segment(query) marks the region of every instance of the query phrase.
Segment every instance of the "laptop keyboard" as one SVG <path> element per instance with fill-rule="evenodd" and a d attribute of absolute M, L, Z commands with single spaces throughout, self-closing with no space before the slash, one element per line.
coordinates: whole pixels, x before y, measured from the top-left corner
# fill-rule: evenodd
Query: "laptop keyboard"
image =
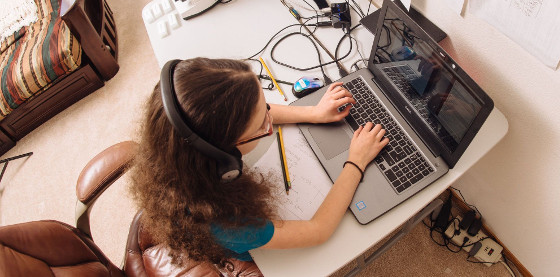
<path fill-rule="evenodd" d="M 397 66 L 386 67 L 382 69 L 395 83 L 401 90 L 413 90 L 409 83 L 413 80 L 417 78 L 417 74 L 415 72 L 410 66 L 406 65 L 399 65 Z"/>
<path fill-rule="evenodd" d="M 426 123 L 428 123 L 433 130 L 437 132 L 439 128 L 437 121 L 433 120 L 430 113 L 427 108 L 427 102 L 429 98 L 413 97 L 411 96 L 417 94 L 414 88 L 410 84 L 412 80 L 413 80 L 419 77 L 412 69 L 409 65 L 399 65 L 383 68 L 383 70 L 387 75 L 400 90 L 404 92 L 403 94 L 412 105 L 414 106 Z"/>
<path fill-rule="evenodd" d="M 342 85 L 351 92 L 357 103 L 350 110 L 350 115 L 346 118 L 348 122 L 354 130 L 368 122 L 372 122 L 375 124 L 381 124 L 387 132 L 385 136 L 390 140 L 389 144 L 381 151 L 374 161 L 377 167 L 381 170 L 396 192 L 400 194 L 432 173 L 434 169 L 417 149 L 402 129 L 374 95 L 362 79 L 358 77 Z"/>

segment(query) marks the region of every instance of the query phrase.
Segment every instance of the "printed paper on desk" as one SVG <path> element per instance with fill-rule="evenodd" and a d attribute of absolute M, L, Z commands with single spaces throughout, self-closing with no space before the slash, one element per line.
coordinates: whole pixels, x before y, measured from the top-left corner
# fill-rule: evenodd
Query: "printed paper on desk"
<path fill-rule="evenodd" d="M 560 1 L 556 0 L 469 0 L 469 11 L 479 17 L 491 24 L 510 38 L 516 42 L 549 67 L 556 69 L 560 59 L 560 18 L 557 13 L 560 12 Z"/>
<path fill-rule="evenodd" d="M 332 186 L 332 182 L 315 156 L 312 150 L 308 145 L 304 137 L 296 125 L 285 125 L 282 128 L 285 151 L 291 182 L 291 188 L 288 196 L 286 193 L 282 173 L 277 141 L 273 142 L 267 152 L 255 163 L 254 167 L 266 178 L 272 183 L 275 196 L 278 202 L 278 213 L 281 218 L 285 220 L 304 220 L 311 219 L 323 201 Z"/>

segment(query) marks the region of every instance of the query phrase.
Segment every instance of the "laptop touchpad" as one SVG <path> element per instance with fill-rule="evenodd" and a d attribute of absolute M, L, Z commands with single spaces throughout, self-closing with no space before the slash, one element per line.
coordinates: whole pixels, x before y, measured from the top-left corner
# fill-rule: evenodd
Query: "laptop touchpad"
<path fill-rule="evenodd" d="M 324 157 L 329 160 L 338 155 L 349 149 L 351 139 L 344 129 L 344 125 L 335 123 L 333 124 L 325 124 L 309 127 L 308 129 L 311 135 L 319 147 Z"/>

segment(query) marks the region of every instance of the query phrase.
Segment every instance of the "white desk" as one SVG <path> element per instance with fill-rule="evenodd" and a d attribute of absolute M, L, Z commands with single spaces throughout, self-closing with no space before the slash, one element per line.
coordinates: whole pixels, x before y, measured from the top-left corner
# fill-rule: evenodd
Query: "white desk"
<path fill-rule="evenodd" d="M 508 131 L 508 123 L 502 113 L 495 108 L 470 146 L 455 167 L 440 179 L 403 203 L 367 225 L 360 225 L 350 212 L 346 213 L 339 227 L 329 241 L 319 246 L 302 249 L 278 250 L 256 250 L 250 251 L 257 264 L 265 276 L 326 276 L 358 257 L 369 248 L 376 244 L 416 214 L 450 186 L 503 138 Z M 170 35 L 162 38 L 157 31 L 157 24 L 167 17 L 161 17 L 152 23 L 144 22 L 156 57 L 161 67 L 167 60 L 177 58 L 186 59 L 200 56 L 216 58 L 245 58 L 255 53 L 263 47 L 272 35 L 287 25 L 298 23 L 278 0 L 235 0 L 228 4 L 219 5 L 205 14 L 187 21 L 181 21 L 178 29 L 171 30 Z M 293 37 L 279 46 L 275 56 L 285 62 L 303 67 L 317 64 L 317 55 L 314 49 L 306 39 Z M 276 78 L 292 82 L 304 75 L 321 76 L 318 70 L 307 72 L 300 72 L 284 68 L 271 62 L 269 54 L 270 47 L 262 54 Z M 332 53 L 343 32 L 331 29 L 320 29 L 317 34 Z M 360 42 L 360 47 L 365 55 L 368 55 L 374 38 L 365 28 L 358 28 L 353 34 Z M 268 102 L 287 104 L 276 91 L 268 92 L 264 91 Z M 344 63 L 348 69 L 351 63 L 359 58 L 355 50 Z M 328 74 L 333 80 L 339 77 L 334 65 L 329 67 Z M 290 92 L 290 86 L 282 86 L 290 102 L 296 99 Z M 346 52 L 347 41 L 341 48 L 340 54 Z M 155 0 L 143 9 L 150 9 L 152 5 L 161 0 Z M 323 60 L 329 60 L 328 56 L 323 53 Z M 353 21 L 357 21 L 357 15 L 353 14 Z M 367 8 L 367 1 L 363 6 Z"/>
<path fill-rule="evenodd" d="M 298 23 L 278 0 L 235 0 L 227 4 L 220 4 L 206 13 L 187 21 L 180 20 L 178 29 L 169 29 L 168 16 L 177 12 L 166 13 L 151 23 L 144 21 L 148 35 L 158 63 L 162 67 L 166 61 L 173 59 L 184 59 L 198 57 L 243 59 L 254 54 L 262 48 L 276 32 L 289 25 Z M 295 36 L 285 40 L 275 51 L 275 56 L 284 62 L 301 67 L 313 66 L 318 64 L 317 55 L 315 50 L 308 40 L 302 37 Z M 273 74 L 278 79 L 293 82 L 304 75 L 321 76 L 319 69 L 306 72 L 300 72 L 282 67 L 274 63 L 270 58 L 270 46 L 262 55 Z M 323 28 L 317 32 L 333 53 L 337 42 L 342 35 L 341 29 Z M 365 55 L 369 55 L 374 36 L 362 27 L 353 34 L 359 35 L 366 43 L 361 42 Z M 286 104 L 276 90 L 272 92 L 265 91 L 268 103 L 279 103 Z M 168 36 L 162 38 L 158 33 L 158 25 L 164 23 L 170 31 Z M 329 76 L 334 80 L 340 78 L 335 66 L 328 66 L 326 70 Z M 287 92 L 289 103 L 297 99 L 292 95 L 290 86 L 282 85 L 283 90 Z M 143 8 L 145 12 L 163 0 L 154 0 Z M 358 55 L 355 51 L 346 60 L 351 61 L 359 59 Z M 348 46 L 347 40 L 340 49 L 340 53 L 346 53 Z M 300 29 L 296 27 L 281 33 L 286 34 Z M 323 51 L 322 57 L 323 61 L 331 61 Z M 345 66 L 350 68 L 350 63 Z"/>

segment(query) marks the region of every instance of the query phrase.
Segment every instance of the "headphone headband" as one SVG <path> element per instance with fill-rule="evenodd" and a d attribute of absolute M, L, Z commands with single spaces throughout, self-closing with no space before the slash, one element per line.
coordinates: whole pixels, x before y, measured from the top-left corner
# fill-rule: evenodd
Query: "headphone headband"
<path fill-rule="evenodd" d="M 215 160 L 218 165 L 218 173 L 223 182 L 228 182 L 234 180 L 242 173 L 242 167 L 241 154 L 237 149 L 233 155 L 220 149 L 201 138 L 188 126 L 184 113 L 181 108 L 174 88 L 173 76 L 176 65 L 182 60 L 170 60 L 162 68 L 160 79 L 160 87 L 163 105 L 167 117 L 174 128 L 185 141 L 194 148 L 198 150 L 205 155 Z"/>

